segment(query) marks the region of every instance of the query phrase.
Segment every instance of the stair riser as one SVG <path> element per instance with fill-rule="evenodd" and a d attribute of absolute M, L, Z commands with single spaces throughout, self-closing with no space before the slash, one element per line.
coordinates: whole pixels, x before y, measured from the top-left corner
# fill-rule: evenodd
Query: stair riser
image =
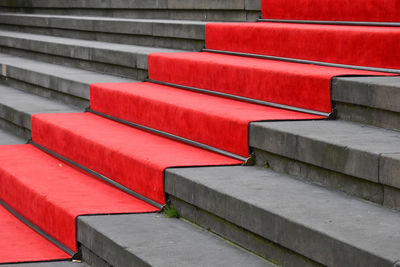
<path fill-rule="evenodd" d="M 36 34 L 57 36 L 62 37 L 89 40 L 95 40 L 105 42 L 117 43 L 124 44 L 146 46 L 170 48 L 196 51 L 202 49 L 204 46 L 204 41 L 202 40 L 161 37 L 155 37 L 144 35 L 139 35 L 119 34 L 98 32 L 86 31 L 79 31 L 51 28 L 42 28 L 25 26 L 3 25 L 0 25 L 1 30 L 13 31 Z"/>
<path fill-rule="evenodd" d="M 394 112 L 362 106 L 339 102 L 335 102 L 335 104 L 337 115 L 337 119 L 355 122 L 383 128 L 396 130 L 400 130 L 400 112 Z"/>
<path fill-rule="evenodd" d="M 279 199 L 276 199 L 277 204 L 267 204 L 277 211 L 263 209 L 252 199 L 248 202 L 240 200 L 243 192 L 238 193 L 238 195 L 226 195 L 221 186 L 225 182 L 230 180 L 235 174 L 219 177 L 217 170 L 213 171 L 214 176 L 205 176 L 199 173 L 197 177 L 186 176 L 185 174 L 194 170 L 184 170 L 172 169 L 166 171 L 165 186 L 166 193 L 179 200 L 174 202 L 178 207 L 182 201 L 190 204 L 192 208 L 180 208 L 184 215 L 192 213 L 193 209 L 205 211 L 213 216 L 223 218 L 230 223 L 247 230 L 270 241 L 322 264 L 329 266 L 393 266 L 392 260 L 378 257 L 373 253 L 362 250 L 313 228 L 303 224 L 277 215 L 275 212 L 279 213 L 283 211 L 299 215 L 299 211 L 279 204 Z M 286 188 L 288 197 L 302 189 L 296 187 L 296 191 Z M 190 220 L 207 221 L 207 218 L 199 219 L 186 215 Z M 220 179 L 220 184 L 215 186 L 211 185 L 216 178 Z M 209 222 L 208 224 L 218 232 L 218 227 Z M 230 234 L 226 234 L 221 230 L 220 235 L 229 238 Z M 318 190 L 323 190 L 316 187 L 314 192 L 321 192 L 321 198 L 325 194 Z M 277 181 L 271 183 L 271 186 L 282 186 L 274 183 L 281 183 Z M 268 195 L 265 199 L 272 198 L 265 201 L 271 201 L 274 196 Z M 243 182 L 240 188 L 244 186 L 248 182 Z M 235 170 L 240 174 L 244 170 Z M 253 183 L 250 187 L 257 188 Z M 197 181 L 204 180 L 204 184 Z M 228 208 L 234 206 L 234 210 Z M 260 181 L 251 180 L 255 183 Z"/>
<path fill-rule="evenodd" d="M 233 223 L 222 218 L 215 214 L 210 213 L 198 207 L 192 205 L 172 195 L 168 195 L 168 198 L 173 206 L 176 207 L 180 216 L 191 222 L 209 230 L 237 245 L 242 247 L 280 266 L 291 267 L 300 266 L 311 267 L 322 266 L 322 265 L 275 243 L 270 241 L 259 235 L 253 233 Z"/>
<path fill-rule="evenodd" d="M 261 16 L 261 12 L 249 10 L 244 11 L 226 10 L 156 10 L 144 9 L 140 10 L 130 9 L 77 9 L 79 8 L 73 9 L 45 9 L 37 8 L 33 9 L 27 8 L 2 8 L 2 12 L 43 14 L 65 15 L 86 16 L 98 16 L 109 17 L 124 18 L 147 19 L 173 19 L 186 20 L 209 21 L 255 21 Z"/>
<path fill-rule="evenodd" d="M 205 0 L 201 1 L 191 0 L 186 1 L 168 0 L 149 0 L 144 2 L 140 0 L 126 1 L 104 1 L 100 2 L 93 0 L 87 0 L 76 2 L 68 2 L 60 0 L 56 1 L 47 0 L 36 2 L 27 2 L 23 0 L 19 0 L 15 1 L 6 1 L 0 4 L 0 6 L 8 7 L 51 8 L 86 8 L 109 9 L 121 8 L 125 9 L 129 8 L 140 9 L 193 9 L 226 10 L 240 10 L 244 9 L 249 10 L 260 10 L 260 0 Z"/>
<path fill-rule="evenodd" d="M 0 117 L 0 128 L 8 132 L 25 140 L 29 140 L 31 138 L 31 134 L 30 130 L 26 129 L 14 124 L 11 122 Z"/>
<path fill-rule="evenodd" d="M 5 53 L 13 55 L 32 59 L 40 61 L 62 65 L 70 67 L 75 67 L 87 70 L 96 71 L 114 75 L 121 76 L 138 80 L 142 80 L 148 76 L 147 69 L 140 69 L 132 67 L 128 67 L 97 62 L 85 60 L 78 58 L 71 58 L 55 55 L 45 54 L 38 52 L 18 49 L 7 47 L 2 46 L 0 49 L 0 53 Z M 145 58 L 143 55 L 143 59 Z"/>
<path fill-rule="evenodd" d="M 25 71 L 17 68 L 7 67 L 9 71 L 6 78 L 1 80 L 0 83 L 23 91 L 29 93 L 48 98 L 83 109 L 89 106 L 89 97 L 81 97 L 76 95 L 83 95 L 89 92 L 89 85 L 79 83 L 66 80 L 60 79 L 42 74 Z"/>
<path fill-rule="evenodd" d="M 48 34 L 52 35 L 54 30 L 59 36 L 65 36 L 84 39 L 92 39 L 93 37 L 107 41 L 120 43 L 129 40 L 131 44 L 146 45 L 144 44 L 164 45 L 169 48 L 178 47 L 187 47 L 193 49 L 197 47 L 191 47 L 190 43 L 198 43 L 202 48 L 205 35 L 205 25 L 202 23 L 195 24 L 182 22 L 178 23 L 168 23 L 140 21 L 103 20 L 70 18 L 29 16 L 17 16 L 2 14 L 0 21 L 4 29 L 13 30 L 19 30 L 24 32 Z"/>
<path fill-rule="evenodd" d="M 372 182 L 352 176 L 330 170 L 296 160 L 284 157 L 255 148 L 251 148 L 255 153 L 256 165 L 281 173 L 292 175 L 305 181 L 315 183 L 330 189 L 337 190 L 356 197 L 382 205 L 400 210 L 400 190 L 394 187 L 382 184 Z"/>
<path fill-rule="evenodd" d="M 374 126 L 398 130 L 400 130 L 400 102 L 399 77 L 370 77 L 364 78 L 351 77 L 347 78 L 334 78 L 332 81 L 332 98 L 336 105 L 338 119 L 353 121 Z"/>

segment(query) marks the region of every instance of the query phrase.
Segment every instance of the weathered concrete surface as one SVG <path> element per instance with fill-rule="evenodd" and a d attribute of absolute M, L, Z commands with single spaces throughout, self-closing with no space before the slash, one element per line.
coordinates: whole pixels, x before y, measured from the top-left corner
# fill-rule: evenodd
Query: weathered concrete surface
<path fill-rule="evenodd" d="M 135 214 L 133 215 L 91 216 L 82 216 L 78 218 L 78 241 L 94 253 L 101 256 L 108 263 L 113 266 L 127 267 L 132 266 L 269 266 L 274 267 L 270 263 L 239 248 L 235 247 L 218 237 L 210 233 L 178 219 L 170 219 L 158 214 Z"/>
<path fill-rule="evenodd" d="M 194 168 L 168 169 L 166 173 L 166 192 L 171 195 L 222 218 L 300 254 L 328 266 L 392 266 L 395 261 L 399 259 L 400 243 L 400 234 L 398 227 L 400 220 L 400 213 L 316 186 L 292 179 L 284 175 L 275 173 L 258 167 L 213 167 L 211 168 Z"/>
<path fill-rule="evenodd" d="M 380 182 L 393 187 L 400 188 L 400 153 L 396 153 L 398 154 L 384 154 L 381 156 L 380 167 L 379 169 L 380 173 Z"/>
<path fill-rule="evenodd" d="M 65 94 L 88 100 L 90 95 L 90 84 L 95 83 L 131 82 L 138 82 L 134 80 L 85 70 L 37 61 L 5 54 L 0 54 L 0 64 L 2 68 L 2 72 L 0 75 L 6 78 L 12 78 L 27 83 L 56 91 Z"/>
<path fill-rule="evenodd" d="M 180 50 L 129 45 L 111 43 L 105 42 L 84 40 L 33 34 L 4 31 L 0 31 L 0 46 L 9 47 L 15 49 L 21 49 L 44 54 L 55 55 L 70 58 L 116 65 L 132 68 L 144 69 L 148 68 L 147 54 L 159 52 L 182 52 Z"/>
<path fill-rule="evenodd" d="M 333 78 L 332 85 L 332 97 L 333 101 L 348 103 L 376 108 L 391 111 L 400 112 L 400 79 L 399 75 L 394 77 L 347 77 Z"/>
<path fill-rule="evenodd" d="M 27 142 L 27 140 L 25 140 L 6 131 L 0 128 L 0 145 L 10 145 L 19 144 L 23 144 Z"/>
<path fill-rule="evenodd" d="M 249 142 L 252 147 L 282 156 L 311 164 L 328 169 L 374 182 L 379 184 L 379 163 L 381 154 L 390 153 L 396 153 L 400 152 L 400 132 L 372 127 L 343 121 L 304 121 L 300 122 L 259 122 L 251 124 Z"/>
<path fill-rule="evenodd" d="M 385 128 L 400 130 L 400 76 L 393 77 L 343 77 L 333 78 L 332 85 L 332 98 L 336 105 L 337 115 L 338 119 L 357 122 Z"/>
<path fill-rule="evenodd" d="M 69 113 L 82 112 L 82 110 L 57 102 L 53 100 L 34 95 L 8 87 L 9 86 L 0 85 L 0 117 L 5 120 L 9 121 L 16 125 L 27 129 L 31 129 L 31 115 L 38 113 Z"/>
<path fill-rule="evenodd" d="M 9 264 L 0 265 L 3 267 L 3 266 L 6 267 L 88 267 L 90 266 L 85 263 L 70 262 L 64 261 L 55 261 L 51 262 L 47 262 L 29 263 Z"/>

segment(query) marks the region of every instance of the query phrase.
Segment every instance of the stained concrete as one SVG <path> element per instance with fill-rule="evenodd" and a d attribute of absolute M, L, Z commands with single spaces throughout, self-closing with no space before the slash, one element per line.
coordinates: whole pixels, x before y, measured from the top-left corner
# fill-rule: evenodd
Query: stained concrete
<path fill-rule="evenodd" d="M 179 219 L 167 218 L 158 214 L 136 214 L 132 215 L 94 216 L 79 216 L 78 221 L 78 242 L 97 255 L 101 256 L 109 264 L 116 267 L 143 266 L 241 266 L 266 266 L 273 267 L 274 265 L 229 243 L 207 231 L 201 229 Z"/>
<path fill-rule="evenodd" d="M 394 211 L 310 184 L 305 183 L 280 174 L 257 167 L 213 167 L 209 168 L 191 168 L 167 169 L 165 183 L 165 189 L 168 194 L 220 217 L 280 245 L 320 263 L 329 266 L 386 266 L 391 267 L 400 257 L 400 233 L 398 229 L 400 222 L 400 214 Z"/>
<path fill-rule="evenodd" d="M 381 154 L 390 153 L 396 153 L 400 152 L 400 132 L 362 125 L 354 123 L 342 121 L 302 121 L 298 122 L 263 122 L 251 123 L 249 140 L 250 146 L 265 151 L 289 158 L 294 159 L 328 169 L 374 182 L 379 184 L 379 162 Z"/>

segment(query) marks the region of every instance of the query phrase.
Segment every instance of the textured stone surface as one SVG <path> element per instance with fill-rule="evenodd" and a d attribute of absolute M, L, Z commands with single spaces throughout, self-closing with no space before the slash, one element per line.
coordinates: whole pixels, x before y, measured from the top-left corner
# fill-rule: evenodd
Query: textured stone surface
<path fill-rule="evenodd" d="M 400 214 L 396 212 L 334 192 L 317 186 L 304 183 L 270 171 L 254 167 L 214 167 L 206 168 L 168 169 L 166 176 L 166 192 L 173 196 L 227 220 L 237 225 L 316 261 L 329 266 L 391 266 L 399 258 L 400 244 L 400 234 L 398 227 L 400 220 Z"/>
<path fill-rule="evenodd" d="M 127 267 L 132 266 L 254 266 L 275 266 L 264 260 L 228 243 L 220 238 L 204 230 L 197 228 L 181 220 L 166 218 L 162 215 L 154 214 L 136 214 L 132 215 L 94 216 L 82 216 L 78 218 L 78 241 L 94 253 L 101 256 L 108 263 L 113 266 Z"/>
<path fill-rule="evenodd" d="M 380 155 L 384 153 L 395 153 L 400 152 L 400 132 L 388 130 L 342 121 L 304 121 L 302 122 L 266 122 L 252 123 L 250 127 L 250 136 L 249 140 L 250 146 L 258 149 L 332 170 L 378 183 L 379 181 L 379 163 Z"/>
<path fill-rule="evenodd" d="M 0 265 L 3 267 L 3 266 L 6 267 L 88 267 L 90 266 L 85 263 L 69 262 L 64 261 L 56 262 L 58 261 L 54 261 L 52 262 L 48 262 L 30 263 L 26 263 L 12 264 L 8 264 Z"/>
<path fill-rule="evenodd" d="M 26 140 L 23 139 L 10 133 L 9 132 L 4 130 L 0 128 L 0 145 L 9 145 L 18 144 L 22 144 L 26 143 Z"/>

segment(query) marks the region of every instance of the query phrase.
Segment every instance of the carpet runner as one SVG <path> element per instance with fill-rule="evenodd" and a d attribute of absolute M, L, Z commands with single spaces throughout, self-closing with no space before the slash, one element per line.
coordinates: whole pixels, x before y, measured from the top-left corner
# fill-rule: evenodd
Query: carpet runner
<path fill-rule="evenodd" d="M 330 85 L 332 77 L 347 75 L 382 75 L 381 73 L 312 65 L 238 56 L 201 52 L 190 52 L 188 53 L 155 53 L 149 55 L 149 77 L 153 80 L 194 87 L 255 99 L 323 112 L 330 113 L 332 109 L 330 94 Z"/>
<path fill-rule="evenodd" d="M 156 81 L 208 90 L 302 109 L 302 112 L 256 104 L 149 82 L 126 84 L 92 84 L 91 89 L 91 107 L 93 111 L 162 131 L 232 153 L 244 158 L 249 155 L 248 138 L 248 125 L 253 121 L 324 119 L 332 110 L 330 85 L 332 77 L 352 75 L 393 75 L 369 71 L 330 67 L 208 52 L 153 54 L 149 56 L 149 79 Z M 37 114 L 32 116 L 32 140 L 41 146 L 100 174 L 161 205 L 165 203 L 164 170 L 171 167 L 225 165 L 240 165 L 242 161 L 120 123 L 92 113 L 70 114 Z M 158 208 L 127 194 L 113 186 L 30 145 L 0 146 L 0 199 L 24 217 L 73 251 L 77 252 L 76 231 L 76 216 L 88 214 L 139 213 L 157 211 Z M 206 43 L 208 49 L 264 55 L 384 68 L 399 68 L 399 56 L 396 50 L 400 32 L 396 27 L 342 26 L 272 23 L 211 23 L 206 26 Z M 373 21 L 399 21 L 399 3 L 395 0 L 262 0 L 263 18 L 278 19 L 356 20 Z M 64 259 L 70 257 L 0 207 L 0 263 Z"/>
<path fill-rule="evenodd" d="M 146 83 L 128 83 L 92 84 L 91 89 L 91 109 L 105 114 L 176 135 L 236 154 L 245 157 L 249 157 L 248 136 L 249 122 L 257 121 L 321 119 L 325 117 L 276 108 L 263 106 L 211 95 L 184 90 L 168 86 L 145 82 Z"/>
<path fill-rule="evenodd" d="M 400 22 L 400 2 L 397 0 L 261 0 L 262 15 L 263 19 L 297 20 L 341 21 L 353 21 L 376 22 Z"/>
<path fill-rule="evenodd" d="M 400 53 L 398 53 L 398 45 L 400 41 L 400 27 L 383 27 L 361 26 L 334 25 L 298 24 L 282 23 L 262 22 L 258 23 L 210 23 L 206 25 L 206 45 L 207 49 L 248 53 L 273 56 L 351 65 L 396 69 L 400 69 Z"/>
<path fill-rule="evenodd" d="M 69 259 L 72 257 L 60 249 L 20 221 L 10 213 L 2 206 L 0 204 L 0 263 L 28 262 L 41 261 L 46 261 L 62 259 Z"/>
<path fill-rule="evenodd" d="M 63 162 L 43 152 L 32 145 L 12 145 L 1 147 L 0 152 L 0 195 L 2 200 L 21 215 L 76 253 L 76 217 L 80 215 L 89 214 L 132 213 L 154 212 L 158 209 L 117 189 L 101 180 Z"/>

